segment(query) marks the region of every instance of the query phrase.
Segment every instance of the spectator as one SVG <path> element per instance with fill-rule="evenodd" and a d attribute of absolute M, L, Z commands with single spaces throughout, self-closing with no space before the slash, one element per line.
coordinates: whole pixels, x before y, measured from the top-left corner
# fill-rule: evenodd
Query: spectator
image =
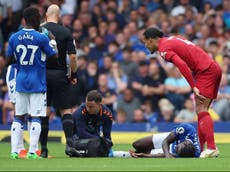
<path fill-rule="evenodd" d="M 142 106 L 141 104 L 141 109 L 143 110 L 144 114 L 144 116 L 145 120 L 151 124 L 156 124 L 156 123 L 159 119 L 159 112 L 155 109 L 153 109 L 152 105 L 152 101 L 148 100 L 146 100 Z"/>
<path fill-rule="evenodd" d="M 121 63 L 121 67 L 124 72 L 128 77 L 128 79 L 132 78 L 133 74 L 137 72 L 137 70 L 138 64 L 133 61 L 131 55 L 132 49 L 128 46 L 127 46 L 122 49 L 123 61 Z"/>
<path fill-rule="evenodd" d="M 174 110 L 181 110 L 183 106 L 185 100 L 189 95 L 191 93 L 191 89 L 188 83 L 182 75 L 176 66 L 174 66 L 171 68 L 170 75 L 168 78 L 167 77 L 164 83 L 165 85 L 166 96 L 175 107 L 176 109 Z"/>
<path fill-rule="evenodd" d="M 230 120 L 230 86 L 228 84 L 228 80 L 227 75 L 223 73 L 222 76 L 222 78 L 220 84 L 218 95 L 216 100 L 213 105 L 213 108 L 218 115 L 220 116 L 221 120 L 227 121 L 225 120 Z"/>
<path fill-rule="evenodd" d="M 149 66 L 148 78 L 146 79 L 144 87 L 142 89 L 142 94 L 144 97 L 144 101 L 146 100 L 150 100 L 152 103 L 153 109 L 155 109 L 155 111 L 158 111 L 158 102 L 163 96 L 164 98 L 164 88 L 165 90 L 164 83 L 163 85 L 165 79 L 165 75 L 164 71 L 161 71 L 161 69 L 158 63 L 151 60 L 151 62 Z"/>
<path fill-rule="evenodd" d="M 86 75 L 84 76 L 79 76 L 82 78 L 84 85 L 84 97 L 86 96 L 87 92 L 91 91 L 89 90 L 97 89 L 98 87 L 98 70 L 97 61 L 93 61 L 92 60 L 88 61 L 86 69 Z"/>
<path fill-rule="evenodd" d="M 98 79 L 98 91 L 102 96 L 102 103 L 106 105 L 111 111 L 113 114 L 114 115 L 115 115 L 114 110 L 114 101 L 115 103 L 117 99 L 117 95 L 114 89 L 110 89 L 108 86 L 108 77 L 107 75 L 102 73 L 103 74 L 99 74 Z M 112 117 L 115 118 L 115 116 Z"/>
<path fill-rule="evenodd" d="M 117 62 L 113 62 L 111 67 L 110 72 L 108 76 L 108 87 L 113 90 L 115 91 L 118 96 L 119 99 L 122 96 L 123 92 L 127 87 L 128 83 L 128 76 L 125 74 L 124 73 L 120 66 L 121 65 Z"/>
<path fill-rule="evenodd" d="M 134 96 L 132 89 L 128 88 L 127 87 L 124 91 L 124 95 L 122 99 L 118 100 L 117 105 L 117 109 L 123 109 L 126 113 L 127 114 L 126 119 L 127 122 L 132 122 L 133 116 L 135 109 L 136 109 L 140 108 L 141 104 L 139 100 Z"/>
<path fill-rule="evenodd" d="M 88 55 L 89 59 L 91 60 L 95 60 L 99 61 L 103 58 L 103 54 L 107 51 L 107 49 L 104 43 L 104 39 L 100 36 L 99 35 L 95 35 L 94 39 L 92 39 L 93 43 L 92 41 L 89 46 L 91 46 L 93 47 L 90 47 L 90 51 Z M 93 29 L 94 31 L 92 32 L 95 32 L 95 30 Z M 92 27 L 94 28 L 96 27 Z M 93 45 L 94 44 L 96 45 Z"/>
<path fill-rule="evenodd" d="M 194 108 L 193 100 L 191 98 L 187 98 L 185 101 L 183 106 L 185 107 L 179 111 L 175 117 L 174 122 L 193 122 L 197 121 L 196 114 Z"/>
<path fill-rule="evenodd" d="M 75 39 L 76 46 L 80 47 L 81 42 L 83 38 L 82 31 L 82 27 L 83 29 L 82 23 L 79 19 L 75 19 L 73 22 L 72 30 L 72 34 L 74 41 Z"/>
<path fill-rule="evenodd" d="M 148 79 L 148 71 L 149 65 L 147 61 L 141 61 L 139 64 L 138 68 L 138 72 L 133 77 L 132 79 L 131 77 L 131 85 L 133 92 L 134 90 L 134 95 L 142 102 L 144 102 L 145 98 L 143 94 L 142 95 L 143 88 L 146 83 L 146 82 Z"/>
<path fill-rule="evenodd" d="M 146 122 L 146 120 L 143 112 L 142 109 L 139 108 L 134 110 L 133 118 L 132 122 L 135 123 L 141 123 Z"/>
<path fill-rule="evenodd" d="M 11 31 L 12 21 L 12 0 L 0 0 L 1 10 L 0 19 L 1 29 L 3 37 L 3 41 L 4 43 L 7 42 L 8 39 Z"/>
<path fill-rule="evenodd" d="M 177 16 L 181 14 L 185 14 L 186 10 L 186 6 L 187 7 L 191 6 L 192 8 L 192 9 L 196 15 L 197 11 L 197 10 L 195 6 L 192 6 L 189 4 L 189 0 L 180 0 L 179 3 L 180 4 L 176 6 L 172 9 L 171 14 L 173 16 Z"/>
<path fill-rule="evenodd" d="M 112 55 L 113 55 L 113 60 L 116 61 L 120 62 L 124 60 L 123 59 L 122 53 L 120 49 L 119 44 L 115 41 L 113 41 L 109 43 L 108 46 L 108 53 Z"/>
<path fill-rule="evenodd" d="M 174 111 L 175 107 L 173 105 L 168 99 L 164 98 L 162 98 L 159 102 L 160 116 L 159 121 L 168 122 L 173 122 L 175 116 Z"/>
<path fill-rule="evenodd" d="M 116 118 L 115 123 L 118 124 L 125 124 L 126 123 L 126 119 L 127 115 L 125 111 L 122 109 L 118 109 L 116 113 Z"/>

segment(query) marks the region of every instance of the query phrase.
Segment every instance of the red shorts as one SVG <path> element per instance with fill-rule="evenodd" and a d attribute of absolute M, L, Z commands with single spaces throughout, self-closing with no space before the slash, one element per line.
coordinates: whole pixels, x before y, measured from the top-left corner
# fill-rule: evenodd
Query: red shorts
<path fill-rule="evenodd" d="M 195 77 L 196 87 L 200 90 L 200 94 L 206 97 L 211 99 L 215 99 L 217 96 L 218 91 L 221 78 L 222 74 L 222 73 L 221 69 L 217 63 L 212 63 L 209 68 L 202 72 L 197 73 L 194 77 Z"/>

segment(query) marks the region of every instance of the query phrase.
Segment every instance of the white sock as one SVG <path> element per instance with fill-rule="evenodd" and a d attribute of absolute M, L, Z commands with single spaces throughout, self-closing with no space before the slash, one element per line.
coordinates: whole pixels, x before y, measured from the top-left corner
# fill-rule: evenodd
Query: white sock
<path fill-rule="evenodd" d="M 113 151 L 113 157 L 117 157 L 130 158 L 131 156 L 129 152 L 125 151 Z"/>
<path fill-rule="evenodd" d="M 29 135 L 30 134 L 31 124 L 31 120 L 33 119 L 29 118 L 28 118 L 27 122 L 28 130 Z M 36 151 L 39 150 L 38 145 L 37 143 L 36 147 Z"/>
<path fill-rule="evenodd" d="M 21 131 L 23 128 L 22 122 L 21 124 L 19 121 L 20 120 L 16 120 L 15 122 L 14 120 L 11 126 L 11 152 L 14 153 L 14 152 L 18 153 L 18 148 L 19 140 L 21 139 L 20 137 Z"/>
<path fill-rule="evenodd" d="M 36 121 L 35 122 L 32 120 L 30 131 L 30 140 L 29 153 L 35 153 L 37 148 L 40 135 L 41 131 L 41 126 L 40 122 Z"/>
<path fill-rule="evenodd" d="M 20 131 L 19 135 L 18 148 L 18 152 L 22 151 L 20 150 L 25 150 L 24 143 L 24 139 L 23 134 L 24 130 L 23 127 Z"/>

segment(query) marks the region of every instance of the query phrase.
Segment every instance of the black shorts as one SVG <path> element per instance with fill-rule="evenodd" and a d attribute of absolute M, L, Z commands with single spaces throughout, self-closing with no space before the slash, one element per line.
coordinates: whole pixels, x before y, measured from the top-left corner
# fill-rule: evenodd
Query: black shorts
<path fill-rule="evenodd" d="M 47 106 L 54 106 L 55 109 L 68 109 L 72 107 L 71 104 L 71 95 L 70 88 L 71 84 L 66 76 L 66 72 L 63 70 L 53 70 L 47 69 Z"/>

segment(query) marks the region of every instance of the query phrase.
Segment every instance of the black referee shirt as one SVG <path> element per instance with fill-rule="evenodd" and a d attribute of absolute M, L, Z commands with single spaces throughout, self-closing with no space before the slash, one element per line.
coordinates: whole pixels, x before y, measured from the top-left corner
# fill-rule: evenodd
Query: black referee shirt
<path fill-rule="evenodd" d="M 49 22 L 45 24 L 41 27 L 44 27 L 54 35 L 57 43 L 58 53 L 58 64 L 57 61 L 49 60 L 48 58 L 46 65 L 48 70 L 49 69 L 66 70 L 66 58 L 67 54 L 76 54 L 76 50 L 74 45 L 72 35 L 69 29 L 59 24 L 53 23 L 54 22 Z"/>

